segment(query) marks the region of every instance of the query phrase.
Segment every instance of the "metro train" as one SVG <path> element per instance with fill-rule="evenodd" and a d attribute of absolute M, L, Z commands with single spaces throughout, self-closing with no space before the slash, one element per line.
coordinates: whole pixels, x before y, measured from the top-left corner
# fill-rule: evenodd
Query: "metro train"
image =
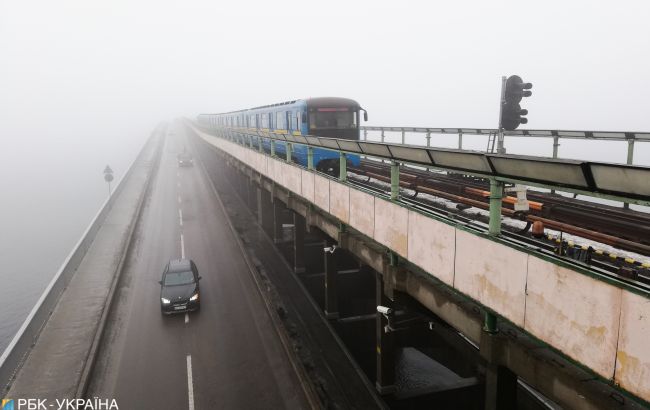
<path fill-rule="evenodd" d="M 207 129 L 228 128 L 252 131 L 256 130 L 272 132 L 278 134 L 307 135 L 354 140 L 358 140 L 360 135 L 359 125 L 361 110 L 364 118 L 367 122 L 367 112 L 354 100 L 336 97 L 322 97 L 290 101 L 220 114 L 202 114 L 197 117 L 198 123 Z M 314 151 L 314 167 L 319 171 L 337 175 L 339 167 L 339 156 L 338 152 L 317 148 Z M 307 150 L 306 146 L 294 145 L 292 153 L 293 161 L 307 167 Z M 277 155 L 286 155 L 285 143 L 277 140 L 275 149 Z M 359 156 L 347 154 L 348 165 L 358 166 L 360 162 Z M 270 151 L 270 143 L 267 139 L 262 144 L 266 152 Z"/>

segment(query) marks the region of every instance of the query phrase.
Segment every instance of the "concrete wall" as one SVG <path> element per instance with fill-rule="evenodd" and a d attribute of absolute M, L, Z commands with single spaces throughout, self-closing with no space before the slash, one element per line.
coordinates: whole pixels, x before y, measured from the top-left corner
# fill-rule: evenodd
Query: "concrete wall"
<path fill-rule="evenodd" d="M 400 255 L 441 281 L 477 301 L 605 378 L 613 380 L 627 390 L 650 402 L 650 350 L 646 347 L 650 339 L 650 299 L 644 297 L 513 247 L 505 245 L 481 234 L 462 229 L 435 218 L 296 166 L 251 150 L 231 142 L 196 131 L 202 138 L 238 159 L 357 230 Z"/>

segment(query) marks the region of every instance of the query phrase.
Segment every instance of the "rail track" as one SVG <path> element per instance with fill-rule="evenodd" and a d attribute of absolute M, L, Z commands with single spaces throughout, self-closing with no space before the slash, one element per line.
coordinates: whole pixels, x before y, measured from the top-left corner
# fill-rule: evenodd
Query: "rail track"
<path fill-rule="evenodd" d="M 650 214 L 642 212 L 550 193 L 527 190 L 527 196 L 530 208 L 527 212 L 514 211 L 514 205 L 518 198 L 504 194 L 502 213 L 511 223 L 503 223 L 503 229 L 508 236 L 552 253 L 576 260 L 620 278 L 638 283 L 645 287 L 650 287 Z M 487 217 L 484 211 L 489 209 L 489 180 L 457 174 L 438 173 L 407 166 L 400 166 L 400 187 L 404 190 L 401 200 L 425 209 L 444 213 L 464 223 L 487 223 Z M 359 167 L 349 167 L 349 181 L 370 190 L 387 193 L 390 189 L 390 167 L 385 163 L 364 159 Z M 637 253 L 640 257 L 621 252 L 615 250 Z M 441 198 L 447 201 L 444 205 L 434 198 Z"/>

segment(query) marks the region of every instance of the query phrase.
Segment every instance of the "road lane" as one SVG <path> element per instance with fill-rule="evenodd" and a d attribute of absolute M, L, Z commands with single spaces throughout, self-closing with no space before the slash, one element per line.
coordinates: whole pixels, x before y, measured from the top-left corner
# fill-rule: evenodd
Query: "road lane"
<path fill-rule="evenodd" d="M 191 402 L 197 409 L 230 408 L 307 408 L 302 390 L 273 327 L 243 258 L 208 182 L 198 166 L 178 169 L 175 155 L 189 145 L 182 134 L 167 138 L 157 178 L 137 233 L 138 240 L 117 295 L 116 306 L 111 316 L 89 396 L 116 397 L 121 408 L 187 408 Z M 158 281 L 165 263 L 171 258 L 178 257 L 183 253 L 196 262 L 201 276 L 201 311 L 188 314 L 162 317 L 160 311 Z M 192 373 L 193 398 L 188 389 L 190 368 Z"/>

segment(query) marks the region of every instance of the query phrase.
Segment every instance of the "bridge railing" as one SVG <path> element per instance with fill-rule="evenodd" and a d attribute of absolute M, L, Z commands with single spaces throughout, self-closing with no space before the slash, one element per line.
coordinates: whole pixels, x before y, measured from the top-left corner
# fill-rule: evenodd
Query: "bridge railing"
<path fill-rule="evenodd" d="M 628 143 L 626 164 L 631 165 L 633 161 L 635 148 L 635 142 L 650 142 L 650 132 L 604 131 L 560 130 L 522 129 L 511 131 L 504 131 L 504 137 L 514 137 L 543 138 L 552 139 L 552 158 L 557 158 L 561 139 L 611 141 L 623 141 Z M 437 135 L 457 136 L 457 149 L 463 149 L 463 135 L 474 135 L 485 136 L 493 139 L 499 130 L 491 128 L 480 129 L 476 128 L 446 128 L 424 127 L 395 127 L 373 126 L 361 126 L 362 140 L 367 141 L 373 140 L 386 143 L 387 133 L 400 134 L 402 144 L 406 143 L 407 134 L 419 134 L 424 135 L 423 145 L 432 146 L 432 139 Z M 433 145 L 435 146 L 435 139 Z"/>
<path fill-rule="evenodd" d="M 220 128 L 219 132 L 225 137 L 241 143 L 253 144 L 253 138 L 261 138 L 277 142 L 303 145 L 311 149 L 320 148 L 338 152 L 343 155 L 353 154 L 376 158 L 394 163 L 401 163 L 488 178 L 499 183 L 521 184 L 553 189 L 628 203 L 650 206 L 650 167 L 594 161 L 563 159 L 521 155 L 499 154 L 466 150 L 359 140 L 338 139 L 306 135 L 290 135 L 252 129 L 236 128 Z M 634 134 L 643 139 L 648 134 Z"/>

